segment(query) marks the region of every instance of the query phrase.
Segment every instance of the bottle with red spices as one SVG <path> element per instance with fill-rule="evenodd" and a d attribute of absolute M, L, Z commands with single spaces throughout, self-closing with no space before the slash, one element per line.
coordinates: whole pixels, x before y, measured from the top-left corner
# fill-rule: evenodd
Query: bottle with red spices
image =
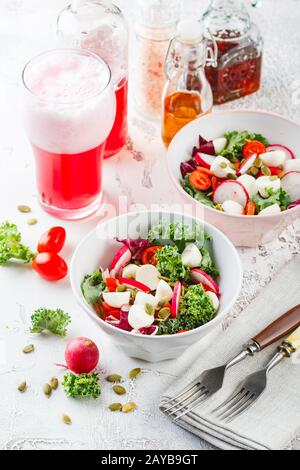
<path fill-rule="evenodd" d="M 259 90 L 261 81 L 263 46 L 263 40 L 260 32 L 257 26 L 252 22 L 243 0 L 212 0 L 210 5 L 203 17 L 204 24 L 213 36 L 217 43 L 218 47 L 218 58 L 217 67 L 206 66 L 206 74 L 212 88 L 214 97 L 214 104 L 222 104 L 251 94 Z M 253 1 L 252 5 L 257 7 L 257 2 Z"/>

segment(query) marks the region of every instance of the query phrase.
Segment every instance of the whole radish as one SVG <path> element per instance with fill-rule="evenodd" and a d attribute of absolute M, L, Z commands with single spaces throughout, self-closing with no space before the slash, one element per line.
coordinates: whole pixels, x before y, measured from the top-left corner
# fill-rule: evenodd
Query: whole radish
<path fill-rule="evenodd" d="M 94 370 L 97 366 L 99 361 L 99 352 L 98 348 L 95 343 L 91 340 L 83 337 L 79 337 L 73 339 L 69 342 L 65 351 L 65 356 L 66 364 L 68 369 L 76 374 L 89 373 Z"/>

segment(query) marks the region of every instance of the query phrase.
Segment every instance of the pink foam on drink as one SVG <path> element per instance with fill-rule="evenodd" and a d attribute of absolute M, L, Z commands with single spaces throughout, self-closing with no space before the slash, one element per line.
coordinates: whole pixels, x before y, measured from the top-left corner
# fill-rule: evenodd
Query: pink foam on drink
<path fill-rule="evenodd" d="M 77 218 L 76 211 L 82 210 L 86 216 L 89 211 L 85 209 L 100 201 L 102 190 L 102 163 L 106 140 L 111 130 L 115 116 L 115 95 L 110 83 L 110 72 L 105 63 L 88 53 L 68 50 L 60 50 L 47 53 L 35 59 L 24 69 L 24 81 L 27 91 L 25 98 L 25 123 L 33 148 L 36 160 L 37 183 L 41 201 L 47 210 L 59 216 L 70 218 Z"/>

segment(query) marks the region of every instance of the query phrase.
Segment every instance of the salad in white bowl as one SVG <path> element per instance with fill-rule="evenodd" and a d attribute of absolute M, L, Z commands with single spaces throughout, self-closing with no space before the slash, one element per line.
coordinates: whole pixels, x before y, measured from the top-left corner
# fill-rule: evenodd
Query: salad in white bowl
<path fill-rule="evenodd" d="M 246 131 L 233 131 L 213 140 L 207 140 L 199 135 L 199 144 L 193 149 L 191 157 L 188 161 L 181 163 L 182 187 L 190 196 L 207 206 L 231 215 L 244 215 L 251 216 L 276 215 L 282 212 L 300 205 L 300 159 L 296 159 L 294 152 L 287 147 L 280 144 L 271 144 L 263 135 Z"/>
<path fill-rule="evenodd" d="M 184 224 L 174 223 L 167 225 L 159 224 L 150 228 L 147 239 L 130 240 L 118 240 L 120 247 L 109 266 L 102 266 L 93 273 L 85 276 L 81 285 L 82 293 L 87 303 L 93 306 L 97 314 L 102 320 L 118 329 L 138 335 L 155 336 L 171 335 L 189 332 L 208 323 L 218 314 L 221 293 L 218 283 L 219 273 L 214 263 L 211 253 L 212 240 L 205 232 L 203 227 L 197 225 L 192 228 Z"/>

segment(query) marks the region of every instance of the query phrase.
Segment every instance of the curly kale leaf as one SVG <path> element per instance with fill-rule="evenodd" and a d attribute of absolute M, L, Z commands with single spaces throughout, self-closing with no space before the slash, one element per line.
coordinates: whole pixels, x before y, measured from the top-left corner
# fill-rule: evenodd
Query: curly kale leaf
<path fill-rule="evenodd" d="M 67 326 L 71 323 L 71 319 L 69 314 L 60 309 L 52 310 L 44 308 L 39 308 L 41 309 L 36 310 L 31 317 L 31 333 L 39 334 L 45 331 L 48 331 L 56 335 L 61 336 L 66 336 L 67 332 Z"/>
<path fill-rule="evenodd" d="M 155 226 L 150 229 L 148 235 L 148 239 L 152 244 L 165 246 L 166 245 L 173 245 L 177 247 L 180 253 L 184 251 L 186 244 L 191 243 L 195 243 L 198 247 L 202 247 L 204 243 L 208 238 L 205 233 L 204 226 L 197 224 L 189 225 L 177 222 L 178 223 L 164 224 L 162 223 Z"/>
<path fill-rule="evenodd" d="M 215 315 L 215 309 L 210 299 L 203 288 L 202 284 L 190 286 L 181 300 L 179 312 L 179 316 L 173 320 L 171 319 L 159 324 L 158 335 L 175 334 L 182 330 L 192 330 L 201 326 L 207 323 L 213 319 Z"/>
<path fill-rule="evenodd" d="M 22 244 L 21 239 L 21 235 L 16 225 L 9 222 L 4 222 L 0 227 L 0 265 L 5 264 L 9 261 L 18 260 L 23 262 L 28 263 L 35 257 L 34 253 L 27 247 Z"/>
<path fill-rule="evenodd" d="M 292 202 L 292 201 L 289 195 L 288 195 L 282 188 L 276 191 L 272 189 L 267 189 L 268 197 L 264 198 L 259 195 L 256 195 L 253 199 L 254 204 L 255 202 L 256 208 L 258 213 L 262 211 L 262 210 L 275 204 L 277 204 L 283 209 L 281 210 L 286 210 L 288 207 Z"/>
<path fill-rule="evenodd" d="M 156 256 L 158 261 L 157 268 L 161 275 L 162 276 L 168 278 L 171 282 L 175 282 L 179 280 L 188 280 L 190 275 L 190 268 L 183 265 L 182 260 L 181 254 L 176 246 L 164 246 L 161 250 L 157 251 Z"/>
<path fill-rule="evenodd" d="M 101 300 L 101 296 L 103 292 L 104 292 L 106 288 L 106 284 L 103 280 L 102 274 L 100 270 L 96 270 L 92 275 L 86 275 L 81 285 L 81 289 L 84 297 L 86 301 L 90 304 L 97 304 Z"/>
<path fill-rule="evenodd" d="M 220 154 L 226 158 L 227 158 L 233 162 L 237 162 L 243 159 L 243 155 L 242 151 L 247 141 L 252 141 L 256 140 L 262 143 L 266 146 L 270 145 L 268 141 L 262 134 L 251 133 L 247 131 L 240 132 L 236 131 L 228 132 L 225 136 L 228 142 L 227 147 Z"/>
<path fill-rule="evenodd" d="M 216 279 L 219 275 L 220 274 L 218 270 L 214 264 L 213 260 L 208 249 L 202 246 L 201 250 L 202 256 L 201 269 L 211 276 Z"/>
<path fill-rule="evenodd" d="M 74 398 L 85 399 L 83 398 L 96 399 L 101 395 L 101 390 L 99 382 L 99 376 L 97 373 L 76 375 L 72 373 L 65 373 L 62 384 L 64 389 L 67 396 Z"/>

